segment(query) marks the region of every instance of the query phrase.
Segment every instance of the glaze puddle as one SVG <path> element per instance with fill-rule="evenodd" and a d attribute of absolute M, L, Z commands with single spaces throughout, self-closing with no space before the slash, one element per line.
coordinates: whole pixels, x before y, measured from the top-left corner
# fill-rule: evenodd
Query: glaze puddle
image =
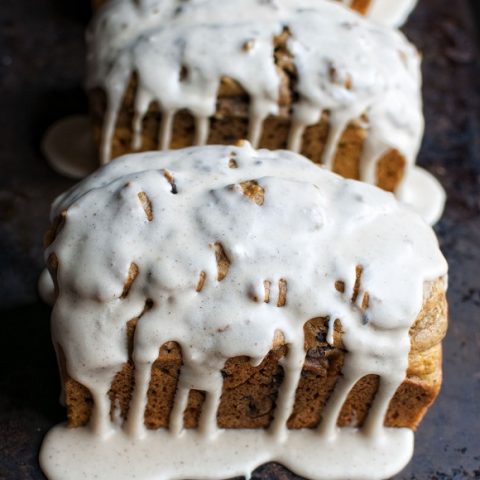
<path fill-rule="evenodd" d="M 173 436 L 166 430 L 150 431 L 140 440 L 133 440 L 121 430 L 116 430 L 105 439 L 95 436 L 88 427 L 73 429 L 60 425 L 53 429 L 45 439 L 40 458 L 42 469 L 50 480 L 76 480 L 113 478 L 119 480 L 225 479 L 237 476 L 249 477 L 254 468 L 270 461 L 277 461 L 299 475 L 318 480 L 378 480 L 388 478 L 398 472 L 409 462 L 413 449 L 413 432 L 407 429 L 383 429 L 379 437 L 369 438 L 355 429 L 339 429 L 332 438 L 327 438 L 311 430 L 290 431 L 285 442 L 274 441 L 270 432 L 255 430 L 220 430 L 215 438 L 207 439 L 195 430 L 187 430 L 177 437 Z"/>

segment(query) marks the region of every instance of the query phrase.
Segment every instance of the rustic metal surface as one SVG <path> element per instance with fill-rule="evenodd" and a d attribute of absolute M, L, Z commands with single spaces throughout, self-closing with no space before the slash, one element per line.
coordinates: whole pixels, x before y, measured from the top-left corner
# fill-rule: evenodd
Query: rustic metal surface
<path fill-rule="evenodd" d="M 39 143 L 42 133 L 52 121 L 65 115 L 85 111 L 86 103 L 82 92 L 83 58 L 83 29 L 89 13 L 81 1 L 45 0 L 2 0 L 0 8 L 0 468 L 0 479 L 43 480 L 37 461 L 38 448 L 47 429 L 64 418 L 64 412 L 58 404 L 59 387 L 54 356 L 49 337 L 49 309 L 37 301 L 36 280 L 42 267 L 41 236 L 47 225 L 48 208 L 52 199 L 72 183 L 51 171 L 40 154 Z M 472 7 L 467 0 L 420 0 L 421 4 L 406 27 L 407 33 L 424 53 L 425 97 L 427 133 L 419 162 L 437 175 L 448 191 L 449 199 L 444 218 L 437 227 L 443 249 L 450 263 L 450 300 L 451 324 L 445 344 L 445 381 L 441 396 L 417 432 L 414 460 L 395 480 L 480 479 L 480 104 L 479 59 Z M 277 465 L 270 465 L 258 469 L 253 478 L 259 480 L 296 478 Z"/>

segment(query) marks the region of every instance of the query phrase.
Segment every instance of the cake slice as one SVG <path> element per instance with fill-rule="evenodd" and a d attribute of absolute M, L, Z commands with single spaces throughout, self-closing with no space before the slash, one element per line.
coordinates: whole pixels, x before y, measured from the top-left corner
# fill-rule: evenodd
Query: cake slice
<path fill-rule="evenodd" d="M 447 327 L 446 281 L 447 266 L 432 230 L 415 214 L 399 204 L 391 194 L 363 183 L 345 179 L 317 167 L 303 157 L 287 151 L 255 150 L 246 142 L 238 147 L 214 146 L 130 155 L 111 163 L 56 200 L 52 213 L 52 227 L 46 238 L 46 258 L 57 292 L 52 318 L 52 336 L 59 360 L 69 427 L 58 427 L 48 435 L 41 454 L 42 466 L 51 478 L 64 478 L 68 468 L 72 479 L 95 474 L 105 479 L 115 471 L 115 478 L 225 478 L 247 474 L 263 462 L 274 460 L 309 478 L 385 479 L 403 467 L 412 453 L 412 433 L 440 390 L 441 378 L 441 342 Z"/>

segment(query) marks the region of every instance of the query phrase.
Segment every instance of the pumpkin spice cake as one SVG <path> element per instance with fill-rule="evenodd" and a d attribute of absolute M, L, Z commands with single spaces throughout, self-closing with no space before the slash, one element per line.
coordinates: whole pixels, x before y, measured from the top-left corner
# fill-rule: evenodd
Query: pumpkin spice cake
<path fill-rule="evenodd" d="M 109 4 L 95 16 L 88 34 L 88 79 L 95 136 L 100 146 L 102 163 L 131 151 L 188 147 L 195 144 L 230 144 L 247 137 L 253 145 L 271 149 L 287 148 L 302 153 L 313 161 L 349 178 L 360 179 L 389 191 L 397 190 L 416 158 L 423 132 L 420 66 L 420 57 L 415 48 L 398 32 L 365 19 L 336 3 L 322 0 L 233 1 L 211 0 L 202 2 L 154 1 L 137 4 L 129 0 L 120 0 Z"/>
<path fill-rule="evenodd" d="M 249 474 L 259 464 L 275 459 L 300 475 L 315 479 L 382 479 L 397 473 L 411 457 L 414 430 L 439 391 L 441 380 L 441 342 L 447 326 L 446 284 L 447 266 L 432 230 L 414 213 L 399 204 L 392 195 L 366 184 L 342 178 L 291 152 L 255 150 L 247 143 L 237 147 L 213 146 L 129 155 L 112 162 L 56 200 L 52 213 L 52 227 L 46 238 L 46 257 L 57 292 L 52 318 L 53 338 L 59 361 L 69 425 L 56 427 L 45 439 L 40 464 L 51 480 L 89 478 L 223 478 Z"/>
<path fill-rule="evenodd" d="M 430 223 L 435 223 L 441 215 L 445 200 L 444 190 L 433 176 L 415 165 L 424 130 L 421 94 L 420 55 L 400 32 L 364 17 L 337 2 L 325 0 L 245 0 L 241 2 L 214 0 L 179 2 L 175 0 L 152 0 L 146 1 L 116 0 L 99 9 L 87 32 L 88 62 L 87 88 L 89 92 L 94 136 L 103 164 L 125 153 L 211 144 L 231 144 L 246 138 L 255 146 L 272 149 L 290 149 L 347 178 L 359 179 L 395 193 L 400 200 L 411 206 Z"/>

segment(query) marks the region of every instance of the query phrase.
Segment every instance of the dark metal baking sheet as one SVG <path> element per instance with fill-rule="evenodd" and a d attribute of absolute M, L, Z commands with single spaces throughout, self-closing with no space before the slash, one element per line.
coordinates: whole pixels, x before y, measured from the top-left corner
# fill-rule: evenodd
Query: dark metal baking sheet
<path fill-rule="evenodd" d="M 82 89 L 84 62 L 83 32 L 89 13 L 83 0 L 2 0 L 0 7 L 0 479 L 38 480 L 43 478 L 37 463 L 38 446 L 49 427 L 64 419 L 64 413 L 58 402 L 59 388 L 55 360 L 49 337 L 49 309 L 37 300 L 36 280 L 42 267 L 42 233 L 46 229 L 49 204 L 54 197 L 72 184 L 49 169 L 39 151 L 41 134 L 52 121 L 67 114 L 86 111 L 86 102 Z M 480 3 L 476 0 L 420 0 L 420 4 L 404 30 L 424 53 L 425 103 L 427 131 L 419 163 L 435 173 L 447 189 L 449 198 L 444 218 L 436 228 L 444 251 L 450 263 L 450 328 L 445 343 L 444 368 L 445 382 L 440 397 L 417 432 L 414 460 L 395 480 L 480 479 L 480 125 L 479 53 L 473 11 Z M 254 479 L 294 479 L 293 475 L 276 465 L 258 468 Z"/>

